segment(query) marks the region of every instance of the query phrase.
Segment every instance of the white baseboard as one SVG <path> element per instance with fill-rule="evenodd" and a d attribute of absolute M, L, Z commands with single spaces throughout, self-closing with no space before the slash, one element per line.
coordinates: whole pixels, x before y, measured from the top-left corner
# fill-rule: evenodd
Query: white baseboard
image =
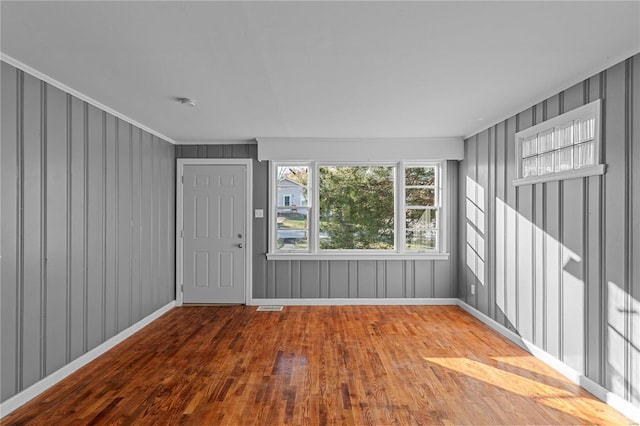
<path fill-rule="evenodd" d="M 467 302 L 457 299 L 458 305 L 467 312 L 479 320 L 517 345 L 531 353 L 534 356 L 558 372 L 596 397 L 632 420 L 634 423 L 640 423 L 640 407 L 637 407 L 593 381 L 547 352 L 533 344 L 466 303 Z"/>
<path fill-rule="evenodd" d="M 175 301 L 172 301 L 106 341 L 77 358 L 73 361 L 0 404 L 0 417 L 1 419 L 40 394 L 109 350 L 145 327 L 175 306 Z"/>
<path fill-rule="evenodd" d="M 295 298 L 291 299 L 251 299 L 248 306 L 272 305 L 295 306 L 331 306 L 354 305 L 453 305 L 457 305 L 458 299 L 454 298 Z"/>

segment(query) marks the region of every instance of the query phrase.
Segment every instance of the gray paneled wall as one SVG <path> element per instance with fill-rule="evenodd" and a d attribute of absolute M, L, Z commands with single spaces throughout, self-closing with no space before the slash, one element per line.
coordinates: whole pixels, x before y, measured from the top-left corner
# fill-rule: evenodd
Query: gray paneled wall
<path fill-rule="evenodd" d="M 3 62 L 2 66 L 1 219 L 1 397 L 3 401 L 52 373 L 174 299 L 175 173 L 174 149 L 172 145 Z"/>
<path fill-rule="evenodd" d="M 448 261 L 384 260 L 289 260 L 267 261 L 265 255 L 268 249 L 269 206 L 268 191 L 268 163 L 257 161 L 257 146 L 253 144 L 239 145 L 184 145 L 176 147 L 176 158 L 254 158 L 253 208 L 263 208 L 266 213 L 264 219 L 253 219 L 253 298 L 281 299 L 298 298 L 447 298 L 456 297 L 456 255 L 455 244 L 457 232 L 455 220 L 448 221 L 450 256 Z M 448 194 L 451 217 L 457 217 L 457 162 L 450 161 L 448 166 L 449 178 Z"/>
<path fill-rule="evenodd" d="M 465 160 L 459 164 L 459 190 L 459 297 L 471 305 L 601 385 L 636 405 L 640 403 L 640 223 L 640 57 L 637 55 L 465 140 Z M 514 133 L 597 99 L 603 100 L 602 142 L 604 162 L 607 166 L 606 175 L 514 187 L 512 183 L 515 174 Z M 470 211 L 482 209 L 482 223 L 472 223 Z M 482 246 L 474 250 L 470 247 L 478 237 Z M 477 268 L 473 260 L 479 260 L 483 267 Z M 472 284 L 477 291 L 471 294 Z"/>

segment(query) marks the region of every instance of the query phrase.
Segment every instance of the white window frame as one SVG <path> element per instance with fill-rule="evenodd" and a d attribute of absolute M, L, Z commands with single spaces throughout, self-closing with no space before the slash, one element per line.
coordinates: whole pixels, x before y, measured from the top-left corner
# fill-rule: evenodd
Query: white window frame
<path fill-rule="evenodd" d="M 281 259 L 296 260 L 325 260 L 366 259 L 374 260 L 397 259 L 425 259 L 446 260 L 449 256 L 447 244 L 448 199 L 446 178 L 447 174 L 447 161 L 424 161 L 410 160 L 412 161 L 386 162 L 295 161 L 269 161 L 270 204 L 269 249 L 266 259 L 273 260 Z M 394 250 L 320 250 L 319 245 L 319 216 L 317 210 L 319 203 L 319 169 L 323 166 L 369 166 L 394 167 L 394 210 L 395 214 L 394 227 Z M 307 250 L 277 250 L 277 171 L 278 167 L 308 167 L 308 206 L 308 246 Z M 437 224 L 436 249 L 428 250 L 406 250 L 405 195 L 405 167 L 424 167 L 436 168 L 435 197 Z"/>
<path fill-rule="evenodd" d="M 604 174 L 606 170 L 606 165 L 601 163 L 601 102 L 599 99 L 588 104 L 543 122 L 517 133 L 515 137 L 516 178 L 511 182 L 516 186 L 569 179 Z M 533 137 L 546 134 L 560 128 L 579 120 L 591 119 L 595 119 L 594 138 L 594 165 L 563 171 L 556 171 L 534 176 L 523 177 L 523 165 L 524 159 L 522 154 L 524 142 Z M 572 148 L 571 154 L 574 159 L 574 148 L 580 144 L 573 141 L 565 148 Z M 558 151 L 558 147 L 547 152 L 534 154 L 531 158 Z"/>

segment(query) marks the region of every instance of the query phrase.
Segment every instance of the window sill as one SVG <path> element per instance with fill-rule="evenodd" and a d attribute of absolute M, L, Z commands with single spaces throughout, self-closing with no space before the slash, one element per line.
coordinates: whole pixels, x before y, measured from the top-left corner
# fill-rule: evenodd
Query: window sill
<path fill-rule="evenodd" d="M 576 178 L 600 175 L 604 174 L 606 170 L 606 164 L 600 164 L 594 166 L 586 167 L 565 172 L 551 173 L 547 175 L 529 177 L 516 179 L 512 182 L 514 186 L 518 186 L 548 182 L 558 181 Z"/>
<path fill-rule="evenodd" d="M 285 253 L 266 253 L 267 260 L 449 260 L 449 253 L 430 252 L 420 253 L 351 253 L 347 252 L 335 253 L 296 253 L 289 252 Z"/>

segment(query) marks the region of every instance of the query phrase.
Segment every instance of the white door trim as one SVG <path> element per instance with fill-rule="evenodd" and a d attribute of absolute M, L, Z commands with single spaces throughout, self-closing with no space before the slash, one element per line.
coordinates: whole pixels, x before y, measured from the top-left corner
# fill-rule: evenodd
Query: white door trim
<path fill-rule="evenodd" d="M 252 298 L 252 270 L 253 260 L 252 243 L 253 237 L 252 228 L 253 218 L 252 214 L 253 210 L 253 206 L 252 202 L 253 198 L 253 160 L 241 158 L 235 159 L 203 158 L 196 159 L 177 159 L 176 180 L 176 297 L 176 306 L 181 306 L 183 303 L 183 294 L 182 290 L 184 269 L 183 271 L 183 252 L 182 233 L 184 221 L 183 220 L 183 187 L 182 183 L 183 179 L 185 165 L 242 165 L 246 166 L 247 173 L 246 180 L 246 235 L 245 242 L 246 246 L 245 257 L 245 299 L 244 303 L 247 305 Z"/>

